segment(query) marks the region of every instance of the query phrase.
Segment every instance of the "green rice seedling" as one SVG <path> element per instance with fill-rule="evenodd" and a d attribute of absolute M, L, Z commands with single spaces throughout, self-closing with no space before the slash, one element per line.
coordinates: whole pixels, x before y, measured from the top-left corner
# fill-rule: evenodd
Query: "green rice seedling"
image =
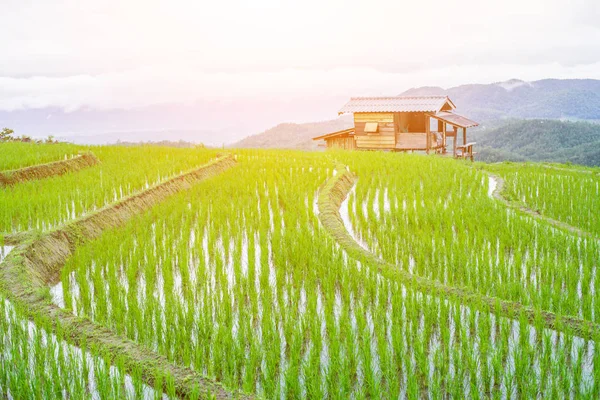
<path fill-rule="evenodd" d="M 14 170 L 40 164 L 64 160 L 73 157 L 79 153 L 87 151 L 87 147 L 65 143 L 53 144 L 43 144 L 19 142 L 2 142 L 0 145 L 0 171 Z"/>
<path fill-rule="evenodd" d="M 581 240 L 578 236 L 532 220 L 512 211 L 488 194 L 487 174 L 466 165 L 445 159 L 414 156 L 398 157 L 396 163 L 385 163 L 372 160 L 370 154 L 340 155 L 341 160 L 349 164 L 359 178 L 354 194 L 356 210 L 366 209 L 372 217 L 355 219 L 351 225 L 355 235 L 363 239 L 371 252 L 415 274 L 453 286 L 466 287 L 486 295 L 518 302 L 537 309 L 597 321 L 595 288 L 597 284 L 594 273 L 600 249 L 600 242 Z M 390 208 L 373 204 L 373 192 L 386 193 Z M 391 204 L 402 204 L 393 213 Z M 374 208 L 388 210 L 375 212 Z M 381 160 L 388 156 L 378 155 Z"/>
<path fill-rule="evenodd" d="M 92 320 L 166 357 L 172 363 L 189 367 L 226 385 L 265 397 L 384 398 L 439 396 L 472 397 L 592 397 L 598 393 L 598 352 L 594 343 L 543 328 L 541 310 L 598 321 L 595 270 L 599 253 L 597 244 L 515 213 L 490 196 L 487 174 L 470 166 L 442 158 L 376 153 L 310 153 L 250 150 L 237 152 L 238 165 L 225 173 L 202 182 L 143 213 L 121 228 L 108 230 L 98 239 L 78 246 L 51 293 L 57 305 Z M 123 361 L 94 347 L 77 349 L 63 344 L 60 328 L 51 336 L 40 321 L 29 323 L 5 305 L 0 310 L 0 341 L 8 351 L 0 360 L 0 396 L 25 397 L 129 397 L 175 395 L 174 379 L 164 371 L 156 371 L 154 391 L 140 383 L 140 371 L 124 372 Z M 215 154 L 209 151 L 191 150 L 96 148 L 103 167 L 57 178 L 65 187 L 43 196 L 60 211 L 25 202 L 20 215 L 17 200 L 8 198 L 4 230 L 22 229 L 27 216 L 36 216 L 34 227 L 48 228 L 191 167 Z M 379 273 L 370 262 L 349 257 L 320 224 L 314 202 L 321 185 L 333 175 L 334 158 L 345 163 L 360 179 L 343 209 L 347 227 L 373 254 L 414 274 L 451 285 L 534 307 L 541 315 L 533 324 L 523 317 L 512 320 L 490 314 L 484 306 L 468 308 L 453 297 L 434 297 Z M 130 171 L 119 170 L 120 159 L 128 155 L 140 162 Z M 17 185 L 22 194 L 47 190 L 41 181 L 29 187 Z M 91 185 L 100 185 L 100 190 L 88 195 Z"/>
<path fill-rule="evenodd" d="M 502 397 L 530 394 L 568 396 L 575 394 L 573 382 L 593 380 L 595 346 L 586 355 L 583 339 L 552 340 L 540 351 L 538 337 L 566 337 L 520 320 L 510 320 L 462 306 L 455 298 L 440 298 L 417 292 L 413 286 L 382 277 L 371 265 L 350 258 L 320 225 L 313 204 L 320 187 L 333 173 L 332 159 L 317 153 L 248 150 L 237 152 L 237 167 L 201 183 L 138 216 L 122 228 L 106 231 L 100 238 L 77 248 L 63 273 L 63 298 L 72 298 L 70 311 L 86 316 L 180 364 L 184 364 L 225 384 L 264 397 L 346 397 L 420 398 L 437 392 L 443 396 Z M 522 302 L 565 315 L 597 307 L 592 295 L 577 295 L 578 282 L 572 271 L 592 270 L 595 247 L 578 243 L 574 238 L 510 213 L 487 193 L 484 173 L 450 160 L 387 153 L 330 153 L 348 165 L 360 177 L 354 193 L 346 205 L 352 229 L 379 256 L 413 272 L 449 284 L 467 286 L 482 293 Z M 581 384 L 581 396 L 590 395 L 594 388 Z M 567 273 L 551 269 L 564 262 Z M 574 351 L 582 357 L 560 356 Z M 517 373 L 526 373 L 530 380 L 521 379 Z M 593 286 L 591 271 L 586 283 Z"/>
<path fill-rule="evenodd" d="M 123 398 L 129 390 L 125 382 L 124 364 L 118 360 L 112 368 L 107 362 L 99 349 L 78 348 L 67 344 L 64 340 L 64 333 L 60 326 L 55 329 L 56 334 L 51 334 L 49 326 L 39 320 L 29 321 L 25 312 L 8 301 L 0 294 L 0 396 L 4 398 L 34 399 L 41 398 Z M 135 386 L 143 387 L 140 377 L 129 377 Z"/>
<path fill-rule="evenodd" d="M 148 146 L 140 147 L 130 147 L 105 146 L 90 148 L 100 161 L 98 165 L 75 172 L 36 181 L 25 182 L 0 190 L 0 232 L 11 233 L 33 229 L 42 230 L 50 229 L 86 213 L 103 207 L 121 198 L 160 182 L 171 176 L 204 164 L 216 155 L 215 151 L 203 149 L 177 149 Z M 22 150 L 13 148 L 14 143 L 3 143 L 0 147 L 9 153 L 15 150 L 19 155 Z M 60 144 L 57 148 L 70 149 L 71 147 L 62 148 Z"/>
<path fill-rule="evenodd" d="M 545 216 L 573 226 L 597 236 L 600 235 L 600 170 L 596 168 L 586 168 L 539 164 L 520 164 L 506 163 L 482 167 L 502 177 L 505 182 L 503 194 L 508 198 L 520 203 Z"/>

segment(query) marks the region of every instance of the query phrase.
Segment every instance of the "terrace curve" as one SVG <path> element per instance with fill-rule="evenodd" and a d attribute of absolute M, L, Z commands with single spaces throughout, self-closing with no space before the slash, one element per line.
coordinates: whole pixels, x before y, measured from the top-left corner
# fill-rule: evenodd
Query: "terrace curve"
<path fill-rule="evenodd" d="M 346 229 L 339 211 L 342 203 L 354 185 L 357 178 L 343 165 L 337 165 L 335 175 L 325 182 L 320 191 L 318 200 L 319 218 L 323 226 L 345 251 L 350 256 L 364 264 L 376 268 L 379 274 L 389 279 L 397 280 L 423 293 L 454 299 L 470 307 L 512 319 L 518 319 L 524 316 L 531 325 L 540 325 L 546 328 L 567 333 L 589 340 L 600 340 L 600 325 L 586 320 L 568 316 L 561 316 L 554 313 L 525 306 L 520 303 L 483 295 L 466 288 L 445 285 L 440 282 L 412 274 L 399 268 L 395 265 L 379 258 L 369 251 L 360 246 Z"/>
<path fill-rule="evenodd" d="M 26 181 L 43 179 L 48 177 L 61 175 L 90 167 L 99 163 L 99 161 L 93 153 L 85 153 L 69 159 L 31 166 L 19 169 L 0 172 L 0 187 L 14 185 Z"/>
<path fill-rule="evenodd" d="M 526 204 L 510 200 L 503 194 L 505 182 L 503 178 L 498 175 L 487 172 L 489 177 L 494 179 L 496 182 L 496 186 L 492 192 L 492 196 L 503 203 L 508 207 L 536 219 L 546 222 L 556 228 L 578 235 L 578 236 L 595 240 L 600 240 L 597 236 L 592 233 L 566 223 L 552 218 L 530 208 Z"/>
<path fill-rule="evenodd" d="M 194 184 L 223 172 L 236 164 L 235 159 L 230 155 L 218 158 L 199 168 L 172 178 L 95 212 L 69 223 L 62 227 L 44 234 L 33 234 L 24 238 L 0 264 L 0 287 L 10 301 L 22 305 L 31 320 L 46 321 L 55 329 L 60 325 L 62 330 L 68 332 L 65 337 L 70 344 L 81 347 L 85 343 L 87 347 L 96 346 L 107 353 L 112 363 L 121 356 L 126 371 L 141 370 L 144 383 L 154 387 L 157 372 L 165 372 L 173 379 L 177 395 L 186 398 L 198 395 L 202 398 L 247 398 L 251 397 L 240 392 L 227 390 L 219 383 L 203 376 L 192 369 L 174 364 L 164 357 L 86 318 L 78 317 L 50 302 L 48 286 L 60 280 L 60 273 L 68 258 L 79 244 L 99 237 L 104 230 L 121 226 L 133 216 L 146 210 L 176 193 L 188 189 Z"/>

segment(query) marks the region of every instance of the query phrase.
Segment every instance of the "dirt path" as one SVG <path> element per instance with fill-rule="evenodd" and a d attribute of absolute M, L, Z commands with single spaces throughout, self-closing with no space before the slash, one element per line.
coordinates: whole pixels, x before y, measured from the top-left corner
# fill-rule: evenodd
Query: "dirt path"
<path fill-rule="evenodd" d="M 67 160 L 63 160 L 49 163 L 36 165 L 20 169 L 0 172 L 0 187 L 14 185 L 22 182 L 41 179 L 53 176 L 62 175 L 66 173 L 80 170 L 98 164 L 99 160 L 91 153 L 87 153 L 79 155 Z"/>
<path fill-rule="evenodd" d="M 516 302 L 508 301 L 498 298 L 486 296 L 466 288 L 448 286 L 436 281 L 411 274 L 395 265 L 382 260 L 359 245 L 345 228 L 339 210 L 342 203 L 354 184 L 356 177 L 342 165 L 338 165 L 336 175 L 329 179 L 320 190 L 318 202 L 319 212 L 319 218 L 323 226 L 349 255 L 364 264 L 376 268 L 379 273 L 386 278 L 399 281 L 406 285 L 424 293 L 443 297 L 449 300 L 455 300 L 470 307 L 486 312 L 491 312 L 499 316 L 518 320 L 524 314 L 532 325 L 540 323 L 546 328 L 571 334 L 589 340 L 595 340 L 600 338 L 600 325 L 589 321 L 567 316 L 559 316 L 551 312 L 531 308 Z"/>
<path fill-rule="evenodd" d="M 175 177 L 70 223 L 58 229 L 42 234 L 33 234 L 25 238 L 6 258 L 0 265 L 0 286 L 10 301 L 22 305 L 31 319 L 48 323 L 55 329 L 59 324 L 63 331 L 69 332 L 65 336 L 67 342 L 76 346 L 86 343 L 87 347 L 95 346 L 110 355 L 112 362 L 118 357 L 124 361 L 126 371 L 130 373 L 137 369 L 141 370 L 144 382 L 153 388 L 157 372 L 165 372 L 173 377 L 177 395 L 185 399 L 196 393 L 203 398 L 250 398 L 241 392 L 227 390 L 214 380 L 209 379 L 190 369 L 173 363 L 164 357 L 86 318 L 81 318 L 52 304 L 48 294 L 48 286 L 59 281 L 61 271 L 66 261 L 78 245 L 98 237 L 104 230 L 121 226 L 135 215 L 149 209 L 170 196 L 189 188 L 194 184 L 218 174 L 235 165 L 235 161 L 230 155 L 217 159 L 195 170 Z"/>
<path fill-rule="evenodd" d="M 589 232 L 555 219 L 549 217 L 542 214 L 541 213 L 530 208 L 525 204 L 507 199 L 502 193 L 504 188 L 505 183 L 504 179 L 500 176 L 486 171 L 489 177 L 493 178 L 496 182 L 496 186 L 492 194 L 494 198 L 504 203 L 506 206 L 549 224 L 556 228 L 578 235 L 578 236 L 595 240 L 600 240 L 597 236 Z"/>

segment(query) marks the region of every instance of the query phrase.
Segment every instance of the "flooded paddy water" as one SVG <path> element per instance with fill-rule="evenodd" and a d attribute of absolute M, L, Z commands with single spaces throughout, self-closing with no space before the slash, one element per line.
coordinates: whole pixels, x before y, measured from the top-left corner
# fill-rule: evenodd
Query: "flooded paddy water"
<path fill-rule="evenodd" d="M 418 292 L 409 282 L 402 284 L 351 258 L 319 224 L 317 196 L 324 181 L 337 175 L 329 160 L 310 154 L 282 157 L 250 152 L 240 158 L 239 168 L 176 197 L 78 249 L 68 262 L 60 281 L 49 290 L 55 305 L 109 328 L 179 364 L 233 387 L 268 398 L 306 397 L 393 398 L 428 396 L 526 397 L 542 386 L 545 394 L 589 394 L 596 381 L 598 358 L 594 342 L 540 327 L 520 318 L 509 319 L 461 304 L 454 298 L 435 297 Z M 365 165 L 355 167 L 359 179 L 339 209 L 343 225 L 359 246 L 411 273 L 448 283 L 490 290 L 512 289 L 500 295 L 541 305 L 544 299 L 534 297 L 547 286 L 549 273 L 543 262 L 562 262 L 568 251 L 559 248 L 550 256 L 547 247 L 564 236 L 509 213 L 490 198 L 497 184 L 470 170 L 444 176 L 451 167 L 432 157 L 433 167 L 408 165 L 394 174 L 377 173 L 375 155 L 364 154 Z M 596 285 L 595 274 L 591 274 L 588 244 L 569 243 L 569 257 L 578 257 L 580 285 L 563 274 L 551 277 L 581 306 L 587 302 Z M 488 235 L 498 224 L 518 238 Z M 475 228 L 464 221 L 474 209 L 482 223 Z M 591 310 L 579 307 L 581 317 L 596 319 L 594 302 Z M 528 245 L 518 233 L 521 229 L 531 233 Z M 421 158 L 403 157 L 389 160 L 404 163 Z M 418 170 L 419 179 L 413 179 L 405 170 Z M 427 177 L 443 175 L 432 182 Z"/>

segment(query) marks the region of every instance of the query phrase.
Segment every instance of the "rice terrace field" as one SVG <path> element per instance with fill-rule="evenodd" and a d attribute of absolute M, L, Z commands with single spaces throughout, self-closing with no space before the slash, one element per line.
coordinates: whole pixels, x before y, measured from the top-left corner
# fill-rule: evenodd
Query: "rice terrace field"
<path fill-rule="evenodd" d="M 600 398 L 600 301 L 596 293 L 600 288 L 600 169 L 554 164 L 512 163 L 486 164 L 443 157 L 379 152 L 179 149 L 149 146 L 127 147 L 54 144 L 0 143 L 0 398 L 16 399 L 261 398 L 271 399 L 526 398 Z"/>

